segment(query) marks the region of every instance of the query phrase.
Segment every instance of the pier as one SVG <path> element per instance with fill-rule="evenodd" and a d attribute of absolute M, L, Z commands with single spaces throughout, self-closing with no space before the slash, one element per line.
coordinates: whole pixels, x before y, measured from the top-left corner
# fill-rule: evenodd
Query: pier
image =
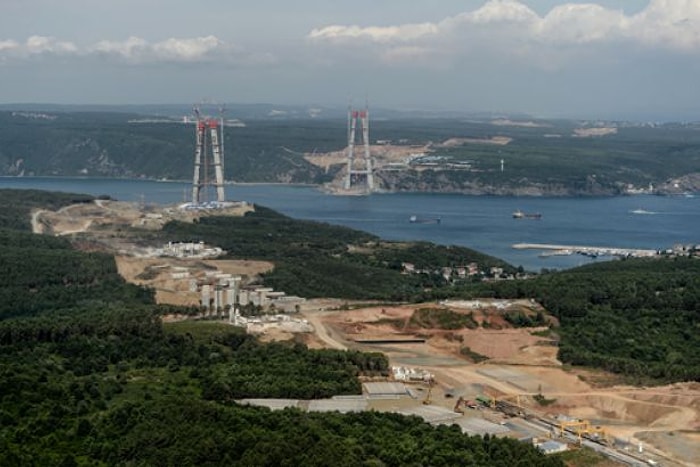
<path fill-rule="evenodd" d="M 653 257 L 658 255 L 658 251 L 649 249 L 637 249 L 610 247 L 588 246 L 563 245 L 549 244 L 524 243 L 513 244 L 511 248 L 518 249 L 529 249 L 548 250 L 543 255 L 551 256 L 556 255 L 565 255 L 578 254 L 591 257 L 605 256 L 626 257 Z"/>

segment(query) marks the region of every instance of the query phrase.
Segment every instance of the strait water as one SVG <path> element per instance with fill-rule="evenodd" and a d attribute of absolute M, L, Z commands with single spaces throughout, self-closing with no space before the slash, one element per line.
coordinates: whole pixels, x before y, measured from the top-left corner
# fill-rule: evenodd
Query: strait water
<path fill-rule="evenodd" d="M 234 185 L 226 186 L 227 199 L 248 201 L 268 207 L 294 218 L 314 220 L 347 226 L 369 232 L 388 240 L 424 240 L 440 244 L 465 246 L 503 259 L 514 265 L 522 265 L 526 270 L 538 271 L 543 268 L 570 268 L 593 260 L 578 255 L 541 258 L 538 250 L 516 250 L 511 247 L 516 243 L 540 243 L 650 249 L 665 249 L 677 244 L 700 244 L 700 195 L 693 197 L 666 197 L 647 195 L 622 197 L 578 198 L 528 198 L 473 196 L 446 194 L 375 194 L 368 196 L 336 196 L 325 194 L 312 187 L 277 185 Z M 127 180 L 26 177 L 22 178 L 0 177 L 0 188 L 36 189 L 97 195 L 105 194 L 119 200 L 163 204 L 181 203 L 191 191 L 189 183 Z M 543 214 L 540 220 L 511 218 L 516 209 Z M 412 214 L 421 218 L 441 218 L 441 224 L 420 224 L 408 222 Z M 648 214 L 633 214 L 638 209 L 645 210 Z"/>

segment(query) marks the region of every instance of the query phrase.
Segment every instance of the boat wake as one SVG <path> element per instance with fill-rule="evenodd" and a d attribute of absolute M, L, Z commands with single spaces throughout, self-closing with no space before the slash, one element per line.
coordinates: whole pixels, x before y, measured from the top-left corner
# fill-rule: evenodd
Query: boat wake
<path fill-rule="evenodd" d="M 637 209 L 629 211 L 631 214 L 640 215 L 653 215 L 658 214 L 657 212 L 645 210 L 643 209 Z"/>

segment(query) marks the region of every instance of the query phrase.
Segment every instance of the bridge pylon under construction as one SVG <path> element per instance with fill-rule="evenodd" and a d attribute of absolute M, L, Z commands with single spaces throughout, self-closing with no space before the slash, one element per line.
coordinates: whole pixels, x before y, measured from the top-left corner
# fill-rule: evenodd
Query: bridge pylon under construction
<path fill-rule="evenodd" d="M 344 183 L 344 190 L 351 190 L 360 189 L 366 192 L 370 192 L 374 191 L 374 173 L 373 162 L 370 154 L 369 131 L 369 113 L 367 108 L 364 110 L 355 110 L 350 108 L 348 112 L 348 143 L 346 160 L 347 164 L 347 171 Z M 358 129 L 361 135 L 361 143 L 363 150 L 360 158 L 356 158 L 355 150 L 356 146 L 356 138 Z"/>
<path fill-rule="evenodd" d="M 195 113 L 197 117 L 196 126 L 194 169 L 192 192 L 192 205 L 198 205 L 209 202 L 209 189 L 213 187 L 216 193 L 216 202 L 221 203 L 225 202 L 223 154 L 224 125 L 223 119 L 205 118 L 200 115 L 199 110 L 195 108 Z M 214 177 L 212 181 L 212 172 Z"/>

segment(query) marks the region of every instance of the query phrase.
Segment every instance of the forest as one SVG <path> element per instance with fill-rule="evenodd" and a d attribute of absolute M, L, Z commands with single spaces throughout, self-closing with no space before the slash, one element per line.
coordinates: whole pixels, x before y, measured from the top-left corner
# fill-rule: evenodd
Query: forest
<path fill-rule="evenodd" d="M 311 350 L 299 343 L 265 344 L 235 328 L 211 321 L 162 322 L 162 315 L 174 308 L 155 305 L 152 291 L 126 284 L 115 275 L 116 267 L 110 256 L 74 251 L 67 240 L 3 228 L 0 233 L 6 251 L 0 258 L 0 269 L 12 272 L 0 276 L 3 310 L 0 321 L 0 465 L 29 466 L 186 465 L 383 465 L 564 466 L 558 457 L 545 457 L 530 445 L 509 439 L 464 436 L 457 427 L 431 426 L 418 419 L 391 414 L 371 412 L 347 415 L 306 413 L 295 409 L 278 411 L 238 405 L 235 400 L 245 397 L 274 397 L 307 398 L 360 393 L 358 376 L 386 375 L 388 363 L 384 355 L 351 351 Z M 30 207 L 17 199 L 19 210 L 28 215 Z"/>
<path fill-rule="evenodd" d="M 311 221 L 295 220 L 261 206 L 256 206 L 255 212 L 249 212 L 243 217 L 202 217 L 198 223 L 171 222 L 165 225 L 162 234 L 163 241 L 187 241 L 194 238 L 220 246 L 231 259 L 253 259 L 274 261 L 275 269 L 263 276 L 264 285 L 293 294 L 309 298 L 318 297 L 332 297 L 354 299 L 376 299 L 410 301 L 422 296 L 425 290 L 448 285 L 441 272 L 441 268 L 477 263 L 484 271 L 496 266 L 503 268 L 506 273 L 516 273 L 516 268 L 496 258 L 462 247 L 445 247 L 424 242 L 408 243 L 385 242 L 375 236 L 349 228 Z M 403 261 L 415 263 L 416 267 L 428 272 L 410 275 L 401 274 Z"/>

